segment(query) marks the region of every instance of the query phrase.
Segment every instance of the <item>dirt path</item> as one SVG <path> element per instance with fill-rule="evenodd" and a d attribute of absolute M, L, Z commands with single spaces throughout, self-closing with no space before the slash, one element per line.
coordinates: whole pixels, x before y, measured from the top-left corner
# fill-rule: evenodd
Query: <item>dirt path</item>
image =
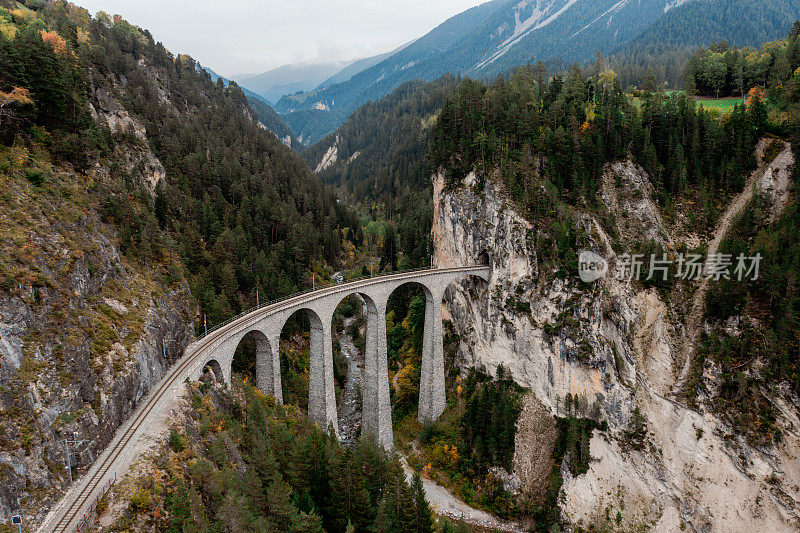
<path fill-rule="evenodd" d="M 516 533 L 524 533 L 526 530 L 512 523 L 504 522 L 488 513 L 471 507 L 454 496 L 445 488 L 430 479 L 422 478 L 426 498 L 435 513 L 457 520 L 463 518 L 466 523 L 485 528 L 492 528 L 500 531 Z M 408 464 L 405 458 L 401 456 L 401 462 L 408 481 L 410 482 L 414 472 Z"/>
<path fill-rule="evenodd" d="M 752 199 L 759 182 L 767 171 L 776 163 L 784 165 L 791 159 L 791 144 L 785 143 L 784 150 L 772 161 L 760 164 L 759 168 L 752 172 L 748 178 L 743 191 L 732 201 L 721 218 L 708 245 L 706 258 L 716 254 L 723 240 L 729 232 L 732 225 L 745 209 Z M 710 285 L 710 280 L 703 276 L 694 294 L 690 313 L 687 318 L 684 333 L 683 351 L 685 358 L 681 372 L 671 391 L 673 395 L 679 394 L 685 385 L 691 365 L 696 344 L 702 325 L 702 321 L 705 315 L 705 308 L 706 298 Z M 760 161 L 771 139 L 762 139 L 757 146 L 756 155 Z"/>

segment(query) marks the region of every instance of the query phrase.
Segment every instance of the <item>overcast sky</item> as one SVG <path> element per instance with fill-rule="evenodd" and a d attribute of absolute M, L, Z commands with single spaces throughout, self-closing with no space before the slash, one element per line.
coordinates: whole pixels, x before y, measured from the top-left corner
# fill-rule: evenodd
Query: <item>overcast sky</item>
<path fill-rule="evenodd" d="M 94 14 L 99 10 L 120 15 L 133 24 L 147 29 L 173 53 L 188 53 L 202 64 L 225 76 L 262 71 L 288 63 L 337 61 L 365 57 L 388 51 L 424 34 L 448 18 L 486 0 L 230 0 L 224 1 L 190 0 L 72 0 Z"/>

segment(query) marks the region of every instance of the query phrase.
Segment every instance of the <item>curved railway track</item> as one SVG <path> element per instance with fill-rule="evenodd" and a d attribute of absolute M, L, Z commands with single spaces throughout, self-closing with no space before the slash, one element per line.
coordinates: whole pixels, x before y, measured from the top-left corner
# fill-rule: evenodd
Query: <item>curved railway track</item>
<path fill-rule="evenodd" d="M 212 357 L 209 352 L 215 348 L 215 341 L 227 335 L 231 329 L 246 327 L 269 314 L 339 292 L 348 292 L 371 284 L 430 275 L 443 272 L 472 271 L 479 266 L 417 270 L 367 278 L 299 294 L 261 307 L 234 318 L 187 347 L 187 353 L 173 365 L 151 391 L 96 461 L 45 519 L 38 531 L 50 533 L 73 531 L 84 524 L 88 514 L 93 512 L 92 504 L 102 490 L 116 473 L 113 468 L 125 448 L 137 434 L 164 397 L 172 388 L 189 377 L 189 371 L 199 363 L 204 364 Z"/>
<path fill-rule="evenodd" d="M 98 487 L 103 487 L 101 483 L 117 458 L 149 416 L 167 391 L 179 380 L 185 370 L 196 362 L 196 358 L 190 355 L 181 359 L 157 385 L 141 408 L 137 410 L 134 416 L 126 426 L 121 434 L 101 456 L 100 464 L 95 471 L 87 473 L 88 478 L 77 496 L 53 526 L 52 532 L 69 531 L 71 525 L 78 521 L 80 512 L 90 503 Z M 209 341 L 224 334 L 224 328 L 217 331 Z M 195 356 L 201 352 L 202 348 L 195 351 Z M 79 519 L 84 519 L 82 514 Z"/>

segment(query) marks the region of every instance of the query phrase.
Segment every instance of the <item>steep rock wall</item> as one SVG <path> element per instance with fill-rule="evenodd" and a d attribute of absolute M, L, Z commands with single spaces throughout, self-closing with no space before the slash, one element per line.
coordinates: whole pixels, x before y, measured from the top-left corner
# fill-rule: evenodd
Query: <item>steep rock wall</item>
<path fill-rule="evenodd" d="M 607 419 L 610 430 L 595 433 L 590 442 L 592 461 L 588 472 L 574 478 L 564 466 L 561 513 L 568 522 L 585 527 L 621 527 L 625 530 L 690 531 L 796 531 L 800 526 L 800 446 L 797 402 L 775 397 L 785 438 L 771 449 L 756 449 L 707 409 L 692 410 L 669 397 L 682 362 L 680 294 L 677 302 L 664 302 L 658 292 L 608 277 L 591 286 L 579 283 L 576 271 L 559 278 L 539 262 L 533 236 L 540 228 L 533 227 L 517 211 L 496 181 L 488 178 L 481 189 L 472 173 L 458 189 L 447 189 L 442 175 L 434 176 L 434 206 L 433 233 L 436 265 L 445 266 L 488 260 L 494 269 L 488 285 L 466 280 L 445 293 L 446 307 L 461 340 L 457 360 L 463 367 L 476 366 L 493 373 L 500 363 L 550 411 L 539 417 L 563 416 L 566 393 L 580 396 L 586 416 Z M 673 240 L 659 215 L 645 171 L 631 162 L 620 162 L 606 168 L 601 199 L 618 222 L 617 232 L 634 227 L 636 235 L 621 235 L 623 242 L 636 242 L 642 234 L 669 246 Z M 616 258 L 606 231 L 591 215 L 581 216 L 589 247 L 614 264 Z M 525 487 L 528 472 L 537 470 L 528 458 L 515 456 L 515 469 Z M 518 429 L 550 427 L 552 422 L 531 420 L 531 413 Z M 630 436 L 638 427 L 642 438 L 635 440 Z M 774 172 L 776 179 L 785 180 L 781 170 Z M 530 448 L 525 454 L 541 452 Z"/>
<path fill-rule="evenodd" d="M 74 173 L 71 169 L 36 163 L 47 177 L 42 187 L 33 186 L 18 168 L 0 173 L 3 191 L 0 266 L 0 473 L 0 515 L 24 506 L 30 521 L 41 517 L 69 484 L 64 438 L 81 442 L 70 446 L 75 477 L 95 459 L 147 391 L 179 356 L 193 335 L 194 306 L 186 281 L 178 277 L 168 281 L 161 265 L 132 264 L 122 257 L 114 230 L 100 219 L 92 193 L 92 183 L 103 176 Z M 28 154 L 12 154 L 20 160 L 29 160 Z"/>
<path fill-rule="evenodd" d="M 531 389 L 538 399 L 554 414 L 563 413 L 566 393 L 585 398 L 588 408 L 602 408 L 605 419 L 619 427 L 626 427 L 632 408 L 632 393 L 615 371 L 615 350 L 625 359 L 623 376 L 635 381 L 635 372 L 626 368 L 636 364 L 626 338 L 638 313 L 629 304 L 628 294 L 606 295 L 608 299 L 596 298 L 578 288 L 577 279 L 555 277 L 549 272 L 541 277 L 533 237 L 534 229 L 506 200 L 493 180 L 486 180 L 487 186 L 482 191 L 476 191 L 474 174 L 469 175 L 464 186 L 455 191 L 445 191 L 443 177 L 437 176 L 434 183 L 434 205 L 433 234 L 436 265 L 442 267 L 488 260 L 493 270 L 488 285 L 470 281 L 449 289 L 444 296 L 450 316 L 462 340 L 459 350 L 460 363 L 469 366 L 481 366 L 493 374 L 500 363 L 510 370 L 518 383 Z M 469 291 L 479 287 L 484 291 L 478 298 L 471 297 Z"/>

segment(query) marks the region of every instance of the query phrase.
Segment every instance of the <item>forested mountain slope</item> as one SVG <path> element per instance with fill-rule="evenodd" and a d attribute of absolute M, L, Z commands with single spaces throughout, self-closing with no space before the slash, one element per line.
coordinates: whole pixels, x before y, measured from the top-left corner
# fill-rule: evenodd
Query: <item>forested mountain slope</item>
<path fill-rule="evenodd" d="M 639 84 L 644 80 L 648 69 L 652 69 L 658 81 L 667 81 L 670 88 L 678 88 L 683 86 L 683 66 L 689 55 L 701 46 L 708 46 L 716 42 L 724 42 L 739 48 L 749 47 L 758 48 L 764 43 L 783 36 L 790 23 L 799 16 L 800 2 L 731 2 L 727 0 L 705 0 L 690 3 L 679 10 L 668 11 L 660 20 L 631 41 L 620 46 L 611 52 L 611 64 L 619 75 L 622 85 Z"/>
<path fill-rule="evenodd" d="M 303 283 L 303 274 L 314 259 L 336 260 L 341 240 L 338 228 L 347 223 L 347 215 L 297 155 L 283 145 L 274 135 L 262 130 L 252 114 L 245 96 L 234 84 L 226 88 L 220 79 L 214 84 L 206 72 L 198 72 L 190 56 L 173 57 L 147 33 L 120 20 L 110 21 L 101 17 L 86 23 L 93 54 L 89 55 L 93 94 L 101 90 L 122 103 L 130 114 L 141 123 L 147 143 L 164 166 L 165 178 L 156 191 L 151 214 L 165 233 L 176 236 L 177 248 L 191 274 L 193 289 L 202 308 L 214 321 L 223 319 L 251 304 L 257 283 L 266 298 L 293 291 Z M 113 199 L 112 214 L 125 208 L 125 200 Z M 118 222 L 124 226 L 127 219 L 119 217 Z"/>
<path fill-rule="evenodd" d="M 80 448 L 71 448 L 72 475 L 76 475 L 101 452 L 119 426 L 192 338 L 197 307 L 187 282 L 188 274 L 177 254 L 170 253 L 175 241 L 161 232 L 152 211 L 152 192 L 164 178 L 164 168 L 144 142 L 144 132 L 122 107 L 114 107 L 103 88 L 90 92 L 90 75 L 75 48 L 86 37 L 67 19 L 85 14 L 73 6 L 59 5 L 45 11 L 33 11 L 18 4 L 0 6 L 0 97 L 4 103 L 0 118 L 0 179 L 3 183 L 0 306 L 0 411 L 3 415 L 0 459 L 3 481 L 0 491 L 0 513 L 7 516 L 26 502 L 27 520 L 38 521 L 70 482 L 64 438 L 83 441 Z M 91 106 L 87 94 L 96 97 Z"/>
<path fill-rule="evenodd" d="M 391 57 L 344 82 L 319 90 L 283 97 L 275 107 L 304 143 L 314 142 L 343 122 L 352 111 L 367 101 L 380 98 L 405 81 L 416 79 L 433 80 L 445 74 L 466 75 L 479 79 L 489 79 L 529 62 L 559 60 L 567 64 L 588 61 L 597 51 L 606 54 L 634 41 L 637 47 L 658 43 L 669 47 L 702 46 L 728 35 L 739 44 L 759 44 L 767 40 L 781 37 L 786 29 L 800 14 L 800 0 L 781 2 L 774 0 L 755 3 L 744 0 L 694 0 L 687 2 L 659 0 L 630 1 L 598 0 L 545 0 L 527 1 L 494 0 L 452 18 Z M 742 20 L 759 21 L 752 24 L 741 24 Z"/>
<path fill-rule="evenodd" d="M 430 128 L 446 99 L 456 88 L 459 80 L 449 75 L 434 82 L 428 83 L 418 81 L 405 83 L 379 101 L 363 105 L 335 132 L 303 152 L 303 156 L 324 182 L 336 188 L 344 198 L 361 204 L 366 209 L 379 204 L 385 217 L 396 225 L 398 250 L 405 257 L 404 266 L 424 266 L 430 262 L 430 239 L 431 190 L 426 158 Z"/>
<path fill-rule="evenodd" d="M 657 44 L 662 46 L 681 47 L 724 41 L 740 47 L 758 47 L 764 43 L 783 36 L 793 21 L 797 20 L 800 3 L 795 0 L 777 2 L 769 0 L 756 3 L 750 2 L 733 2 L 729 0 L 704 0 L 685 3 L 681 8 L 667 11 L 659 20 L 628 43 L 621 46 L 622 50 Z"/>
<path fill-rule="evenodd" d="M 69 481 L 63 438 L 85 441 L 71 452 L 75 475 L 94 459 L 137 402 L 181 352 L 206 313 L 210 326 L 255 303 L 256 287 L 263 299 L 286 295 L 306 285 L 306 272 L 316 264 L 338 264 L 344 230 L 359 223 L 311 172 L 300 157 L 259 125 L 240 88 L 215 81 L 188 56 L 173 56 L 150 33 L 102 12 L 93 18 L 85 10 L 65 2 L 35 3 L 34 9 L 5 0 L 0 7 L 0 140 L 0 176 L 4 182 L 5 252 L 2 257 L 0 407 L 4 417 L 0 455 L 4 480 L 0 498 L 3 514 L 10 514 L 25 497 L 27 508 L 45 511 Z"/>
<path fill-rule="evenodd" d="M 289 127 L 272 107 L 261 99 L 248 96 L 248 102 L 255 115 L 258 120 L 265 128 L 271 132 L 285 145 L 290 148 L 300 149 L 301 145 L 294 135 Z"/>
<path fill-rule="evenodd" d="M 267 100 L 260 95 L 243 87 L 239 87 L 247 98 L 249 104 L 259 121 L 288 147 L 299 146 L 298 141 L 294 137 L 291 130 L 277 113 L 272 108 Z M 221 79 L 226 87 L 232 82 L 225 78 L 220 76 L 212 70 L 197 63 L 198 70 L 205 70 L 210 75 L 213 82 Z"/>

